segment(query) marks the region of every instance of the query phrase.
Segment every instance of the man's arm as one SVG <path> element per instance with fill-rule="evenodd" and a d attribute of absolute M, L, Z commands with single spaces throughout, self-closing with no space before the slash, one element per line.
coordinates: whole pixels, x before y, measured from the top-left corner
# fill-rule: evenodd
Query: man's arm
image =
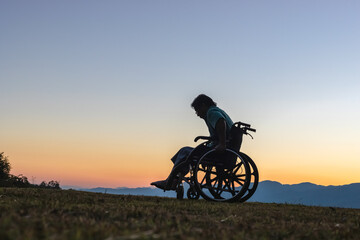
<path fill-rule="evenodd" d="M 216 131 L 217 136 L 219 141 L 217 145 L 215 147 L 216 150 L 220 151 L 224 151 L 226 148 L 226 123 L 224 119 L 222 118 L 217 121 L 215 129 Z"/>

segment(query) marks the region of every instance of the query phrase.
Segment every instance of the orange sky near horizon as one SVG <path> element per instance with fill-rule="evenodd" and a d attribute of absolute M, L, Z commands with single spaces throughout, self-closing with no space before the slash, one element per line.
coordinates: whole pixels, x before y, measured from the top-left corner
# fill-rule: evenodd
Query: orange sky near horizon
<path fill-rule="evenodd" d="M 9 158 L 12 168 L 12 174 L 23 174 L 36 183 L 43 181 L 58 180 L 62 186 L 97 187 L 148 187 L 150 182 L 166 178 L 172 166 L 170 159 L 179 148 L 186 145 L 197 146 L 193 141 L 192 132 L 198 131 L 200 135 L 206 135 L 207 131 L 204 123 L 192 113 L 194 111 L 188 108 L 190 121 L 194 123 L 192 131 L 185 130 L 187 125 L 183 126 L 179 130 L 186 132 L 177 137 L 163 134 L 169 129 L 174 135 L 178 130 L 175 128 L 164 128 L 157 141 L 150 141 L 155 138 L 156 131 L 147 133 L 148 138 L 125 137 L 130 135 L 115 136 L 99 133 L 95 139 L 88 134 L 84 136 L 69 136 L 65 139 L 61 138 L 61 133 L 52 132 L 51 136 L 47 133 L 26 136 L 26 131 L 22 133 L 21 139 L 8 136 L 6 142 L 1 142 L 7 151 L 5 153 Z M 352 149 L 353 154 L 345 155 L 352 146 L 336 146 L 337 141 L 327 143 L 330 148 L 337 147 L 337 151 L 330 151 L 326 148 L 317 149 L 313 138 L 310 143 L 302 142 L 301 136 L 306 136 L 306 133 L 293 136 L 293 134 L 277 136 L 272 137 L 276 131 L 272 134 L 269 129 L 262 129 L 261 125 L 253 139 L 245 135 L 242 150 L 254 159 L 259 169 L 260 175 L 260 181 L 267 180 L 279 181 L 284 184 L 292 184 L 304 182 L 310 182 L 322 185 L 340 185 L 359 182 L 358 173 L 358 164 L 355 153 L 359 153 L 359 150 Z M 348 165 L 338 164 L 344 156 L 348 162 Z M 323 141 L 322 137 L 319 141 Z"/>
<path fill-rule="evenodd" d="M 28 177 L 31 182 L 35 176 L 35 183 L 39 183 L 43 181 L 57 180 L 63 185 L 86 187 L 147 187 L 153 181 L 166 178 L 172 166 L 168 159 L 171 154 L 168 150 L 163 153 L 147 155 L 149 154 L 105 154 L 102 152 L 95 152 L 82 154 L 70 153 L 68 151 L 48 153 L 41 151 L 33 151 L 18 153 L 9 151 L 14 155 L 8 157 L 13 167 L 11 173 L 16 175 L 22 174 Z M 318 171 L 323 167 L 320 162 L 316 164 L 301 163 L 301 159 L 291 162 L 291 169 L 287 169 L 288 165 L 281 166 L 277 165 L 278 159 L 261 158 L 261 154 L 253 154 L 249 155 L 255 160 L 260 172 L 260 181 L 267 180 L 277 181 L 284 184 L 292 184 L 304 182 L 310 182 L 321 185 L 343 185 L 360 181 L 357 177 L 358 169 L 345 167 L 342 169 L 336 165 L 330 166 L 326 166 L 326 170 Z M 141 162 L 140 166 L 134 162 Z"/>

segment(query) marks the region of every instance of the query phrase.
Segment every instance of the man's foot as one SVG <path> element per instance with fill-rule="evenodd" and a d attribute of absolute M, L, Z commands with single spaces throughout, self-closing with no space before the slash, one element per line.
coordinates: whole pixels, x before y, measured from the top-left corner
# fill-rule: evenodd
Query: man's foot
<path fill-rule="evenodd" d="M 170 186 L 167 187 L 167 180 L 158 181 L 150 183 L 152 184 L 150 185 L 154 185 L 154 186 L 163 190 L 176 190 L 177 184 L 178 179 L 176 178 L 175 178 Z"/>
<path fill-rule="evenodd" d="M 164 190 L 167 190 L 165 189 L 167 180 L 162 180 L 160 181 L 153 182 L 150 184 L 156 187 Z"/>

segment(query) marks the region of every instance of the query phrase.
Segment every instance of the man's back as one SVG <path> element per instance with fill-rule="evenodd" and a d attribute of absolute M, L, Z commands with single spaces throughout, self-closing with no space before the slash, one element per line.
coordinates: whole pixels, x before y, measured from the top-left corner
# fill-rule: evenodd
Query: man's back
<path fill-rule="evenodd" d="M 229 136 L 230 136 L 230 130 L 233 124 L 233 122 L 226 112 L 216 106 L 212 106 L 208 109 L 205 121 L 208 127 L 210 135 L 210 137 L 214 139 L 218 139 L 218 137 L 216 135 L 216 126 L 217 122 L 221 119 L 224 119 L 226 123 L 226 135 Z"/>

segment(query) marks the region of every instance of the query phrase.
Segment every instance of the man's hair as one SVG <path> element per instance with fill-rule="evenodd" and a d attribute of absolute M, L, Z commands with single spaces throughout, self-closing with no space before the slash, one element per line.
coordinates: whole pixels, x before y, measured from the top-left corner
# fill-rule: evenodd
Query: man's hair
<path fill-rule="evenodd" d="M 211 98 L 204 94 L 201 94 L 197 96 L 193 101 L 191 105 L 191 107 L 195 109 L 199 108 L 202 104 L 206 105 L 208 107 L 212 106 L 216 106 L 217 105 Z"/>

